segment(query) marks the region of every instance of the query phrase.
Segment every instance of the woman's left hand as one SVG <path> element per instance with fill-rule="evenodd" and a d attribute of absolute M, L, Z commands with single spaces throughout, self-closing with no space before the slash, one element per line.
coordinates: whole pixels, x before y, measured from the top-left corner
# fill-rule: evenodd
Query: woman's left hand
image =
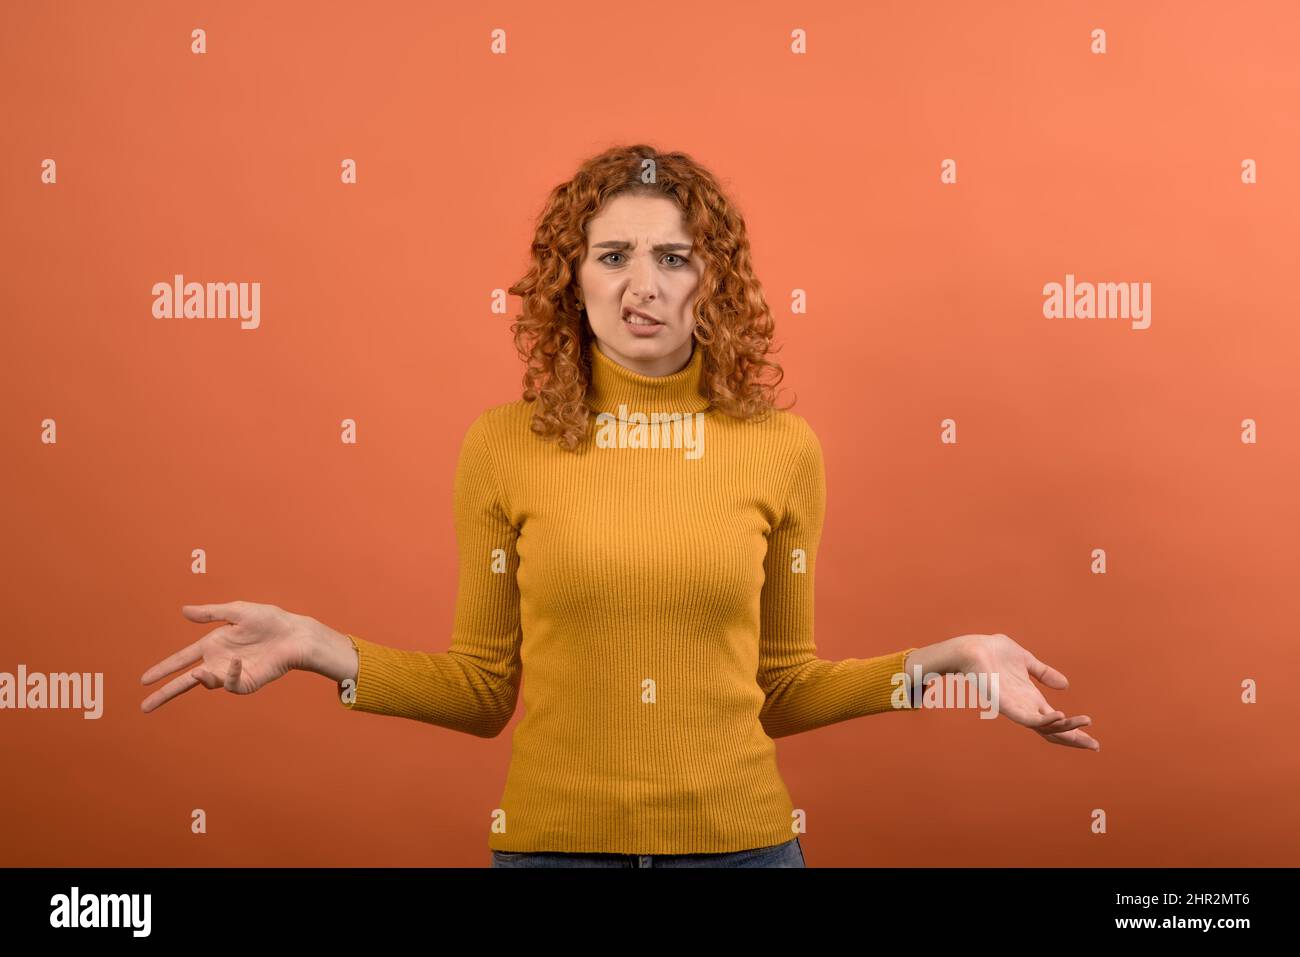
<path fill-rule="evenodd" d="M 1063 690 L 1068 688 L 1068 680 L 1062 673 L 1038 660 L 1032 653 L 1004 634 L 967 636 L 966 651 L 968 667 L 962 670 L 998 675 L 998 710 L 1011 719 L 1034 730 L 1050 743 L 1099 751 L 1100 743 L 1080 728 L 1092 724 L 1089 716 L 1066 717 L 1064 713 L 1051 707 L 1034 683 L 1033 678 L 1052 689 Z"/>

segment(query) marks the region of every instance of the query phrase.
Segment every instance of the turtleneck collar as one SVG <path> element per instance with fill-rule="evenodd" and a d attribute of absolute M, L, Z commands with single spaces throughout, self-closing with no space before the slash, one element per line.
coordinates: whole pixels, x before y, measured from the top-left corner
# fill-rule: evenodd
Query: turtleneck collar
<path fill-rule="evenodd" d="M 709 401 L 700 391 L 703 351 L 697 342 L 693 342 L 692 356 L 687 365 L 677 372 L 663 376 L 645 376 L 626 368 L 603 354 L 593 338 L 588 345 L 591 366 L 591 378 L 587 395 L 587 405 L 597 412 L 609 412 L 621 418 L 620 404 L 626 406 L 626 413 L 653 411 L 691 413 L 704 411 L 710 407 Z"/>

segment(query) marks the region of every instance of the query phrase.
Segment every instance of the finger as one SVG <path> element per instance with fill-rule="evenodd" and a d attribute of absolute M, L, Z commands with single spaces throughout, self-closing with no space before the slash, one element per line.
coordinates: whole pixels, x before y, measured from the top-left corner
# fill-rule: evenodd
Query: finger
<path fill-rule="evenodd" d="M 208 669 L 198 668 L 189 673 L 194 677 L 209 690 L 214 690 L 223 686 L 223 681 Z"/>
<path fill-rule="evenodd" d="M 186 605 L 181 607 L 182 614 L 191 621 L 200 622 L 223 621 L 237 623 L 242 619 L 244 602 L 240 601 L 200 605 Z"/>
<path fill-rule="evenodd" d="M 242 669 L 242 665 L 241 658 L 234 658 L 230 668 L 227 673 L 224 685 L 226 690 L 233 692 L 237 692 L 239 688 L 239 681 Z"/>
<path fill-rule="evenodd" d="M 1060 734 L 1047 734 L 1043 737 L 1050 742 L 1078 748 L 1099 751 L 1100 746 L 1098 741 L 1080 730 L 1075 730 Z"/>
<path fill-rule="evenodd" d="M 141 684 L 150 684 L 157 680 L 182 668 L 188 667 L 202 657 L 199 647 L 202 638 L 152 666 L 141 677 Z"/>
<path fill-rule="evenodd" d="M 1040 733 L 1053 732 L 1062 732 L 1090 724 L 1092 720 L 1087 716 L 1078 716 L 1065 719 L 1036 728 Z"/>
<path fill-rule="evenodd" d="M 1062 720 L 1066 717 L 1064 713 L 1058 710 L 1052 710 L 1048 710 L 1044 711 L 1040 709 L 1038 719 L 1027 723 L 1032 727 L 1039 729 Z M 1050 707 L 1045 705 L 1042 707 Z"/>
<path fill-rule="evenodd" d="M 1080 729 L 1070 733 L 1074 736 L 1074 740 L 1079 743 L 1080 747 L 1098 751 L 1100 750 L 1100 742 Z"/>
<path fill-rule="evenodd" d="M 156 709 L 173 698 L 195 687 L 199 682 L 190 673 L 178 677 L 144 700 L 141 706 L 143 712 L 148 713 Z"/>
<path fill-rule="evenodd" d="M 151 667 L 141 677 L 142 684 L 149 684 L 165 676 L 183 668 L 190 668 L 203 657 L 202 644 L 204 640 L 220 633 L 225 629 L 234 629 L 234 624 L 223 624 L 198 640 Z"/>
<path fill-rule="evenodd" d="M 1026 652 L 1029 664 L 1027 669 L 1032 676 L 1042 683 L 1052 688 L 1060 690 L 1068 689 L 1068 681 L 1062 673 L 1040 661 L 1030 653 Z"/>
<path fill-rule="evenodd" d="M 1010 720 L 1028 727 L 1036 729 L 1066 718 L 1063 712 L 1052 709 L 1031 684 L 1029 688 L 1033 697 L 1039 699 L 1035 702 L 1027 703 L 1003 699 L 1000 707 L 1001 713 Z"/>

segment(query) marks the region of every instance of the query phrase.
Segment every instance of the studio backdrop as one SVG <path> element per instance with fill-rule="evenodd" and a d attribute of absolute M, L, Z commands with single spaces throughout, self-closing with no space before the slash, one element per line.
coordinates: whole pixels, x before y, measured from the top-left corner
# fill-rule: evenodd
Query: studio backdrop
<path fill-rule="evenodd" d="M 714 172 L 744 217 L 779 347 L 782 399 L 814 428 L 824 450 L 827 502 L 816 585 L 816 652 L 825 659 L 865 658 L 970 633 L 1006 633 L 1069 677 L 1070 689 L 1044 691 L 1052 706 L 1091 717 L 1100 752 L 1049 746 L 1028 728 L 969 709 L 865 716 L 777 741 L 809 865 L 1296 865 L 1297 721 L 1300 421 L 1296 289 L 1300 214 L 1300 18 L 1293 3 L 697 3 L 671 8 L 589 2 L 370 3 L 21 2 L 0 10 L 3 248 L 3 592 L 0 843 L 3 865 L 483 865 L 519 715 L 494 739 L 342 707 L 333 682 L 299 671 L 248 697 L 199 687 L 146 714 L 143 671 L 210 629 L 181 617 L 182 604 L 264 601 L 393 648 L 446 651 L 458 589 L 452 483 L 463 436 L 484 409 L 521 398 L 522 367 L 510 333 L 535 225 L 549 191 L 588 157 L 619 143 L 685 152 Z M 634 490 L 609 488 L 609 510 L 636 508 Z M 69 675 L 33 696 L 34 676 Z"/>

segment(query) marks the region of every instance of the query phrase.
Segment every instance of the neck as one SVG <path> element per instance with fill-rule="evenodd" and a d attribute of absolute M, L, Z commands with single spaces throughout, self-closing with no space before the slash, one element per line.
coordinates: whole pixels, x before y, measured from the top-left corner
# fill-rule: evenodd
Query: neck
<path fill-rule="evenodd" d="M 620 417 L 635 412 L 673 412 L 690 413 L 704 411 L 709 407 L 709 400 L 700 392 L 703 353 L 698 344 L 694 344 L 690 360 L 681 370 L 664 376 L 646 376 L 633 371 L 617 363 L 599 350 L 596 340 L 592 338 L 587 347 L 590 360 L 591 377 L 587 395 L 587 405 L 597 412 L 608 412 Z"/>

